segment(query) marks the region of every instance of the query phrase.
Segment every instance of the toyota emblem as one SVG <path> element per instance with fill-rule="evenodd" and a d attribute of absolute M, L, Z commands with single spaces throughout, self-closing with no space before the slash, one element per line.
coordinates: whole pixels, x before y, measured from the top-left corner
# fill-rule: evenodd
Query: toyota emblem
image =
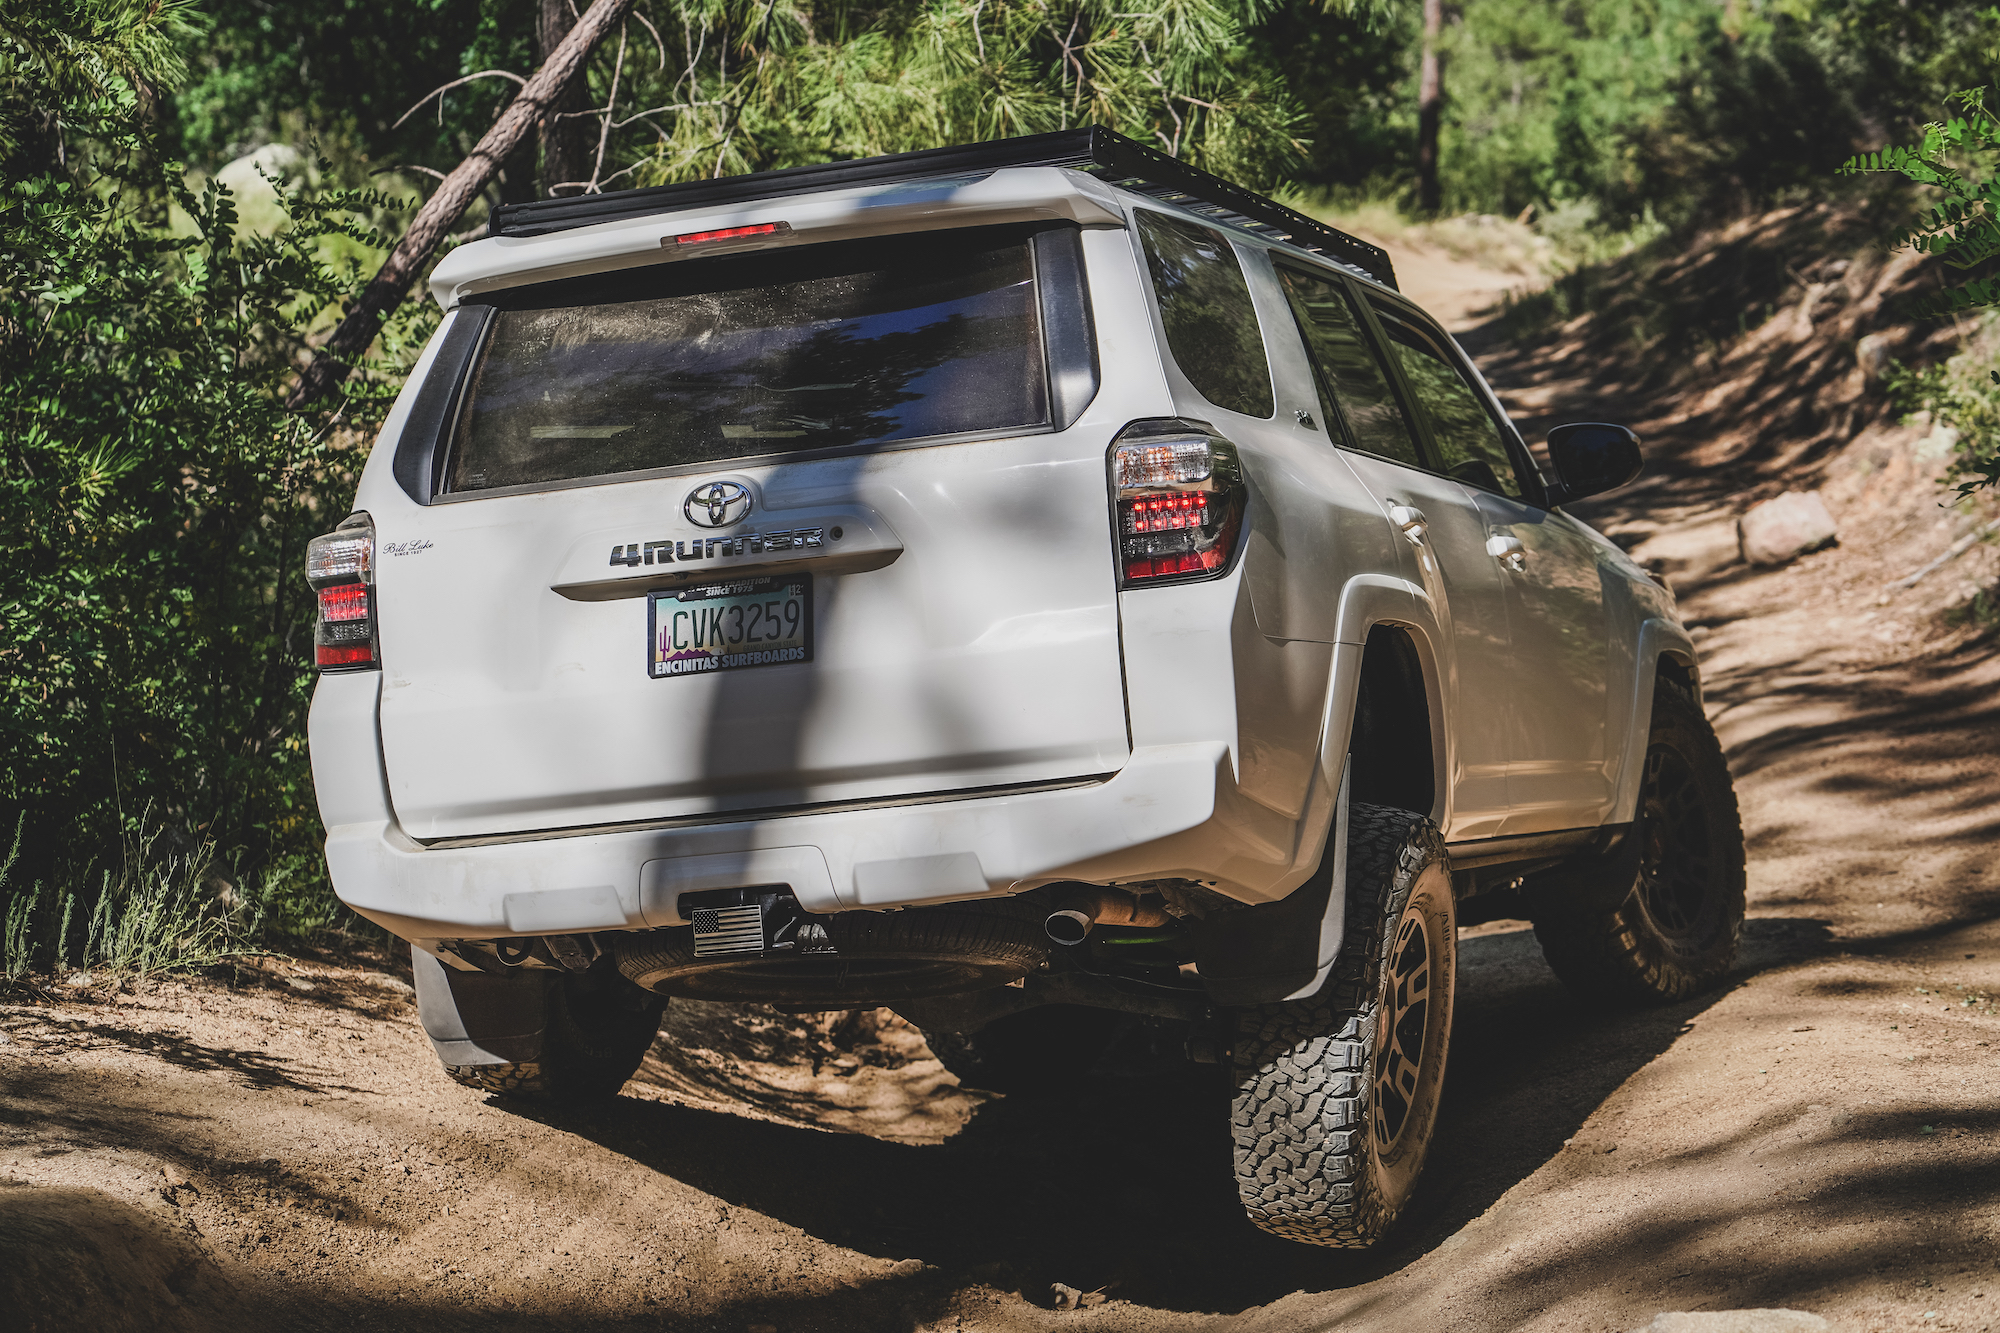
<path fill-rule="evenodd" d="M 719 528 L 735 524 L 748 516 L 753 506 L 752 495 L 746 486 L 732 481 L 714 481 L 695 488 L 684 501 L 683 511 L 688 520 L 697 526 Z"/>

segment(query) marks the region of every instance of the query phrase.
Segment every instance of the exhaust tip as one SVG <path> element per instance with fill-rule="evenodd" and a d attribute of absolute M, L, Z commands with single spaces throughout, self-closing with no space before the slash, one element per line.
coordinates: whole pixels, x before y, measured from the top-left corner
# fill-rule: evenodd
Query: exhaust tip
<path fill-rule="evenodd" d="M 1048 916 L 1045 922 L 1045 930 L 1051 940 L 1059 945 L 1072 946 L 1082 943 L 1094 923 L 1091 915 L 1079 910 L 1067 909 L 1057 911 Z"/>

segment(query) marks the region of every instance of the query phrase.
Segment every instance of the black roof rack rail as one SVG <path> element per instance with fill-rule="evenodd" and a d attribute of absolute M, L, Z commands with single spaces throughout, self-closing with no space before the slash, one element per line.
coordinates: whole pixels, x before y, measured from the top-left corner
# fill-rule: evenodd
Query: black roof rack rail
<path fill-rule="evenodd" d="M 489 223 L 490 236 L 528 237 L 648 215 L 768 197 L 942 177 L 1007 167 L 1052 166 L 1086 171 L 1111 183 L 1252 233 L 1283 241 L 1334 260 L 1392 288 L 1397 287 L 1392 264 L 1385 250 L 1101 127 L 1092 126 L 1037 135 L 632 190 L 554 198 L 496 207 Z"/>

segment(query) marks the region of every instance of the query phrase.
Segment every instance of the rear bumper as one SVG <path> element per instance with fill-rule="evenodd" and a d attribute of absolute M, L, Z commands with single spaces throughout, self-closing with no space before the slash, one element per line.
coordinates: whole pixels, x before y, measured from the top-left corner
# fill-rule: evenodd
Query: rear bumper
<path fill-rule="evenodd" d="M 424 847 L 397 828 L 382 773 L 375 707 L 379 676 L 323 677 L 312 715 L 312 752 L 333 884 L 341 900 L 395 934 L 416 941 L 681 925 L 674 908 L 680 892 L 784 882 L 812 912 L 900 907 L 1014 893 L 1059 880 L 1196 879 L 1251 903 L 1283 897 L 1306 876 L 1320 849 L 1300 845 L 1297 824 L 1237 793 L 1230 749 L 1222 740 L 1143 747 L 1108 781 L 1076 787 L 679 827 L 620 830 L 446 848 Z"/>

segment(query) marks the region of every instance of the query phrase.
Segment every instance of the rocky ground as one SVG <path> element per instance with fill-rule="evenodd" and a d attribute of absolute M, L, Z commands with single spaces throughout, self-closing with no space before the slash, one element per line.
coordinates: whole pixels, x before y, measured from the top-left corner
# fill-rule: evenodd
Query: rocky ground
<path fill-rule="evenodd" d="M 1984 519 L 1939 507 L 1937 442 L 1925 428 L 1883 428 L 1874 389 L 1807 310 L 1773 317 L 1755 367 L 1717 353 L 1701 394 L 1764 394 L 1784 363 L 1824 402 L 1804 454 L 1730 438 L 1699 399 L 1657 404 L 1603 378 L 1570 342 L 1495 351 L 1495 380 L 1525 418 L 1623 416 L 1648 434 L 1649 479 L 1594 518 L 1676 583 L 1705 655 L 1706 704 L 1731 754 L 1750 845 L 1751 914 L 1740 971 L 1721 991 L 1665 1010 L 1614 1013 L 1575 1005 L 1550 976 L 1522 922 L 1468 930 L 1446 1111 L 1415 1215 L 1382 1252 L 1358 1257 L 1270 1242 L 1242 1222 L 1228 1174 L 1224 1089 L 1210 1067 L 1169 1078 L 1093 1078 L 1050 1098 L 1006 1100 L 960 1090 L 906 1026 L 875 1014 L 818 1022 L 679 1004 L 644 1070 L 614 1106 L 585 1114 L 505 1107 L 445 1081 L 417 1025 L 403 961 L 365 948 L 248 963 L 227 977 L 15 993 L 0 1010 L 0 1303 L 29 1329 L 573 1329 L 950 1331 L 1628 1330 L 1663 1312 L 1785 1307 L 1816 1312 L 1838 1330 L 1986 1329 L 2000 1324 L 2000 880 L 1992 855 L 2000 789 L 1992 595 L 2000 554 L 1980 542 L 1910 586 L 1898 586 Z M 1773 570 L 1733 560 L 1734 514 L 1786 484 L 1819 486 L 1841 528 L 1841 545 Z M 1833 302 L 1851 322 L 1888 274 Z M 1079 1310 L 1052 1309 L 1054 1283 L 1088 1294 Z"/>

